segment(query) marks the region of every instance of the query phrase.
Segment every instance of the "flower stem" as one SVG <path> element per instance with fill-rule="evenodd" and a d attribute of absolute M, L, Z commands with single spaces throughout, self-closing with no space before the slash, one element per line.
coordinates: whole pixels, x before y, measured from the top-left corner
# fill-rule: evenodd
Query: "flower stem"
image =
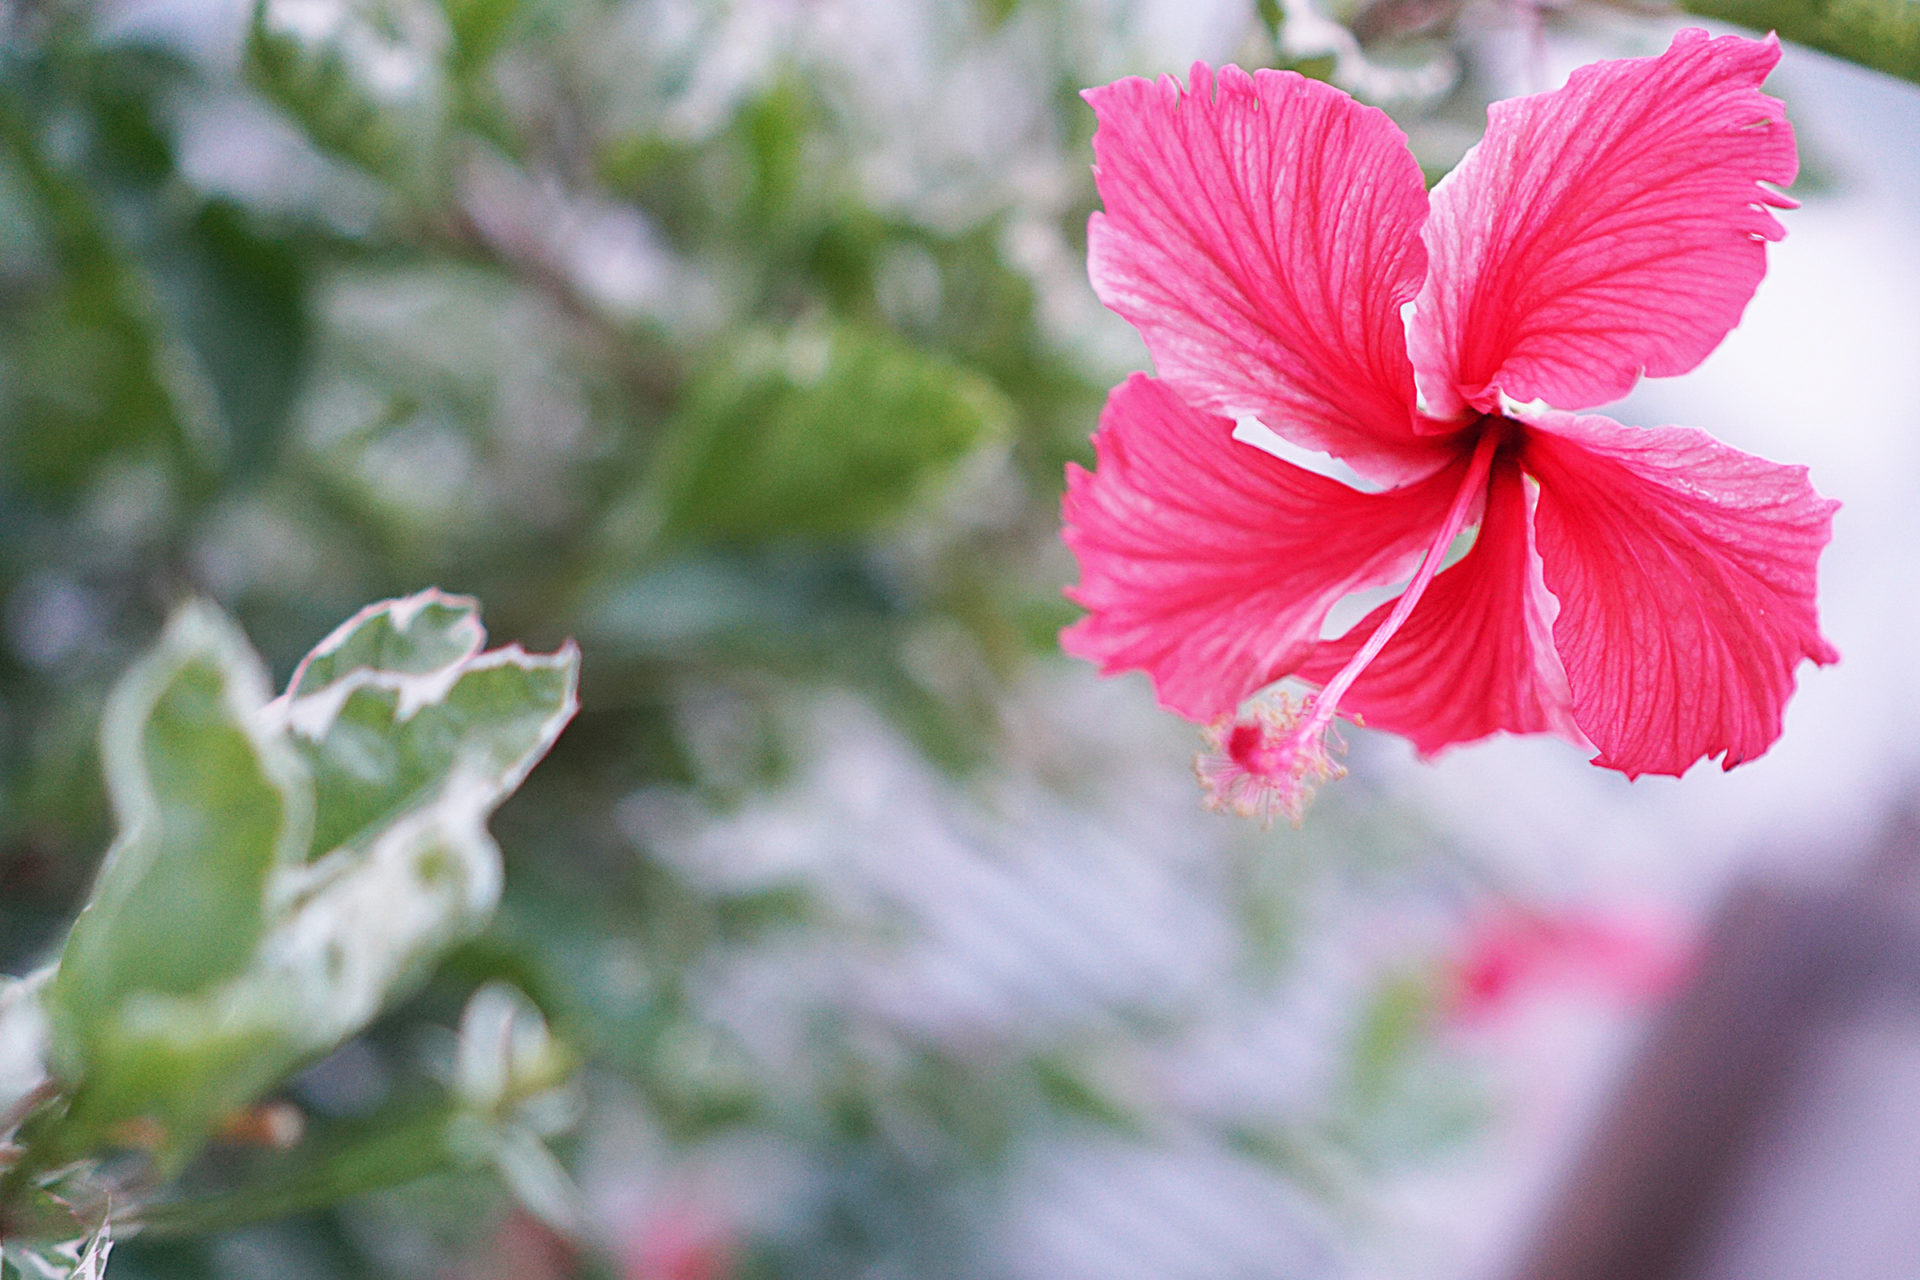
<path fill-rule="evenodd" d="M 1492 459 L 1504 435 L 1499 430 L 1483 429 L 1463 479 L 1447 514 L 1414 575 L 1387 618 L 1354 655 L 1313 699 L 1311 716 L 1297 731 L 1302 737 L 1318 733 L 1330 725 L 1340 699 L 1408 619 L 1438 571 L 1453 542 L 1466 525 L 1475 500 L 1484 493 Z"/>
<path fill-rule="evenodd" d="M 1208 747 L 1196 760 L 1196 771 L 1210 807 L 1270 820 L 1277 811 L 1296 823 L 1319 783 L 1345 774 L 1329 755 L 1327 736 L 1340 700 L 1411 615 L 1487 487 L 1492 460 L 1506 434 L 1496 423 L 1484 424 L 1457 491 L 1414 576 L 1387 617 L 1352 658 L 1305 705 L 1296 705 L 1284 691 L 1267 691 L 1238 715 L 1223 717 L 1205 730 Z"/>

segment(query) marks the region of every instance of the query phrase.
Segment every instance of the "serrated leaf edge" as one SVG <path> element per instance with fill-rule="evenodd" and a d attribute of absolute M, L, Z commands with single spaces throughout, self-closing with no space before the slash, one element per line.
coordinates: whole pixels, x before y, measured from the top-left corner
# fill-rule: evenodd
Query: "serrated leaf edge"
<path fill-rule="evenodd" d="M 502 795 L 515 790 L 550 748 L 578 710 L 578 645 L 569 639 L 551 654 L 532 654 L 516 643 L 469 657 L 433 672 L 408 674 L 359 667 L 321 692 L 296 699 L 284 694 L 262 713 L 276 726 L 315 742 L 325 735 L 353 694 L 367 688 L 396 693 L 395 722 L 403 725 L 426 707 L 442 705 L 453 689 L 469 674 L 512 665 L 524 670 L 564 670 L 569 676 L 566 697 L 549 717 L 538 739 L 515 768 L 500 776 Z"/>

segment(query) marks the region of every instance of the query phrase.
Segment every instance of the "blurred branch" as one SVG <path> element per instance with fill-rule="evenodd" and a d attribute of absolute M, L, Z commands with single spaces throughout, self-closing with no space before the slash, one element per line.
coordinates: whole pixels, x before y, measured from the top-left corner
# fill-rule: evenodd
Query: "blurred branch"
<path fill-rule="evenodd" d="M 1773 30 L 1786 39 L 1914 83 L 1920 83 L 1920 0 L 1679 0 L 1682 11 L 1762 31 Z"/>
<path fill-rule="evenodd" d="M 659 412 L 676 402 L 685 373 L 668 362 L 665 348 L 654 342 L 643 352 L 632 329 L 613 320 L 562 265 L 557 264 L 530 227 L 517 225 L 502 210 L 481 208 L 471 193 L 467 193 L 452 206 L 436 228 L 453 250 L 474 256 L 514 276 L 545 299 L 572 324 L 591 352 L 610 367 L 623 389 L 638 403 Z"/>
<path fill-rule="evenodd" d="M 1350 25 L 1353 35 L 1364 47 L 1382 42 L 1414 38 L 1450 28 L 1457 20 L 1463 5 L 1460 0 L 1375 0 L 1360 11 Z"/>

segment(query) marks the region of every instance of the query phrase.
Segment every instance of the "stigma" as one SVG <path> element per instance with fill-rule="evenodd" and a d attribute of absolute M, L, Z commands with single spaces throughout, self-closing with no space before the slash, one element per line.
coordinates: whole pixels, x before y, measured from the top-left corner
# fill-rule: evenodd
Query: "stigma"
<path fill-rule="evenodd" d="M 1195 759 L 1195 770 L 1210 809 L 1271 823 L 1277 813 L 1297 826 L 1320 784 L 1343 777 L 1347 771 L 1333 757 L 1344 752 L 1344 743 L 1332 728 L 1331 717 L 1317 716 L 1313 694 L 1298 702 L 1282 689 L 1261 696 L 1239 715 L 1221 717 L 1203 730 L 1207 748 Z"/>

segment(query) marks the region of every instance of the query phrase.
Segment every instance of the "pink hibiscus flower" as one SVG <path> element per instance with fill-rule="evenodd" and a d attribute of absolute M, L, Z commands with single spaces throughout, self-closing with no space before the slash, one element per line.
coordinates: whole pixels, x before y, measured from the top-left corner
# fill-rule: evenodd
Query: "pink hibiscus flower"
<path fill-rule="evenodd" d="M 1136 375 L 1112 393 L 1095 437 L 1096 471 L 1069 467 L 1064 535 L 1083 572 L 1069 596 L 1088 610 L 1062 643 L 1107 671 L 1144 670 L 1167 708 L 1207 725 L 1216 755 L 1202 770 L 1214 803 L 1243 812 L 1297 814 L 1314 784 L 1337 771 L 1324 742 L 1336 712 L 1407 736 L 1423 755 L 1499 732 L 1561 734 L 1625 774 L 1680 774 L 1701 757 L 1723 756 L 1726 769 L 1762 754 L 1777 737 L 1798 662 L 1838 659 L 1817 628 L 1814 575 L 1836 505 L 1814 493 L 1804 471 L 1740 453 L 1691 428 L 1635 428 L 1580 411 L 1622 396 L 1642 374 L 1674 375 L 1695 367 L 1739 320 L 1791 201 L 1761 183 L 1790 183 L 1798 156 L 1781 104 L 1757 88 L 1779 57 L 1778 42 L 1683 31 L 1662 56 L 1589 65 L 1558 91 L 1493 105 L 1485 138 L 1429 195 L 1403 135 L 1384 114 L 1294 73 L 1194 67 L 1189 88 L 1131 78 L 1086 93 L 1099 119 L 1095 170 L 1105 209 L 1090 222 L 1090 277 L 1101 300 L 1140 329 L 1160 376 Z M 1291 464 L 1233 436 L 1242 414 L 1296 445 L 1337 456 L 1374 489 L 1362 489 Z M 1328 610 L 1346 595 L 1412 577 L 1400 595 L 1335 639 L 1321 637 Z M 1276 693 L 1245 701 L 1287 675 L 1319 688 L 1302 706 Z M 1473 527 L 1472 548 L 1443 568 L 1457 537 Z"/>

